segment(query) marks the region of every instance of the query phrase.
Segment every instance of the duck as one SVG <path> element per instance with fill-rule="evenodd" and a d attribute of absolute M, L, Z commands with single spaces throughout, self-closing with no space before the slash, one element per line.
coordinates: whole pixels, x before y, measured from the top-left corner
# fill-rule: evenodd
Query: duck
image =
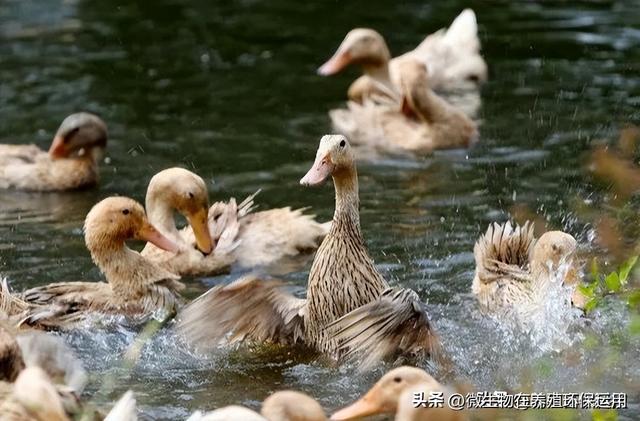
<path fill-rule="evenodd" d="M 441 384 L 424 370 L 413 366 L 402 366 L 394 369 L 385 374 L 364 396 L 354 403 L 331 414 L 330 421 L 347 421 L 380 414 L 395 414 L 395 421 L 420 421 L 424 420 L 453 421 L 461 421 L 469 419 L 466 412 L 454 410 L 447 406 L 447 398 L 455 391 Z M 414 393 L 419 393 L 421 398 L 428 400 L 432 393 L 440 394 L 444 400 L 442 407 L 426 407 L 413 405 Z"/>
<path fill-rule="evenodd" d="M 87 381 L 87 375 L 80 361 L 61 338 L 37 331 L 16 333 L 15 326 L 6 325 L 6 320 L 0 326 L 0 408 L 3 402 L 9 402 L 8 406 L 16 406 L 16 401 L 11 397 L 21 390 L 22 385 L 31 383 L 24 380 L 23 373 L 34 368 L 45 373 L 47 381 L 51 383 L 58 397 L 55 401 L 60 400 L 65 413 L 70 416 L 76 415 L 82 412 L 82 407 L 78 399 Z M 39 376 L 40 380 L 45 377 Z"/>
<path fill-rule="evenodd" d="M 313 215 L 304 214 L 302 209 L 293 210 L 289 207 L 253 212 L 254 193 L 238 205 L 234 198 L 226 202 L 216 202 L 209 208 L 208 193 L 205 181 L 198 175 L 188 170 L 176 167 L 163 170 L 153 176 L 148 186 L 146 197 L 146 207 L 151 223 L 158 227 L 161 233 L 179 245 L 180 251 L 175 254 L 160 250 L 152 244 L 147 244 L 142 252 L 143 256 L 180 275 L 209 276 L 227 272 L 232 265 L 241 269 L 270 266 L 285 259 L 308 254 L 316 249 L 328 231 L 329 224 L 317 223 Z M 174 218 L 175 211 L 181 214 L 188 220 L 188 226 L 181 230 L 177 229 Z"/>
<path fill-rule="evenodd" d="M 490 225 L 484 235 L 479 238 L 474 247 L 474 255 L 476 266 L 474 278 L 472 282 L 472 292 L 476 297 L 483 313 L 497 315 L 512 313 L 525 315 L 530 313 L 544 301 L 553 282 L 561 282 L 571 288 L 575 287 L 576 270 L 574 266 L 574 257 L 578 242 L 573 236 L 562 231 L 547 231 L 536 240 L 534 233 L 534 226 L 527 221 L 522 225 L 507 222 L 502 224 L 494 223 Z"/>
<path fill-rule="evenodd" d="M 54 384 L 44 370 L 36 366 L 23 369 L 18 376 L 14 384 L 10 395 L 0 403 L 0 420 L 5 421 L 70 421 L 70 419 L 65 411 L 63 403 Z"/>
<path fill-rule="evenodd" d="M 106 316 L 121 316 L 134 323 L 142 323 L 151 317 L 164 320 L 173 315 L 182 302 L 180 292 L 185 287 L 179 280 L 179 276 L 160 267 L 129 248 L 125 242 L 130 239 L 148 241 L 168 251 L 175 252 L 178 248 L 176 244 L 162 235 L 148 220 L 142 205 L 130 198 L 114 196 L 102 200 L 91 209 L 87 215 L 84 226 L 85 242 L 93 261 L 105 276 L 107 282 L 60 282 L 33 288 L 15 296 L 22 305 L 13 305 L 12 316 L 20 318 L 20 326 L 40 329 L 63 330 L 75 328 L 85 322 L 105 320 Z"/>
<path fill-rule="evenodd" d="M 230 343 L 241 341 L 271 342 L 286 345 L 302 344 L 337 361 L 360 360 L 358 365 L 363 370 L 384 359 L 399 355 L 421 358 L 434 357 L 439 353 L 440 345 L 439 338 L 429 319 L 426 308 L 414 291 L 401 288 L 391 288 L 376 268 L 368 252 L 360 229 L 358 183 L 354 154 L 346 138 L 341 135 L 326 135 L 321 139 L 314 165 L 300 181 L 305 186 L 321 185 L 329 177 L 333 178 L 336 194 L 336 205 L 330 231 L 316 252 L 309 274 L 306 298 L 298 298 L 285 290 L 285 284 L 280 281 L 267 282 L 254 275 L 247 275 L 227 285 L 218 285 L 206 292 L 182 310 L 176 326 L 180 335 L 200 350 L 213 348 L 222 343 L 223 337 Z"/>
<path fill-rule="evenodd" d="M 446 102 L 429 88 L 429 79 L 425 66 L 413 59 L 405 59 L 397 66 L 401 74 L 400 83 L 402 99 L 399 104 L 394 102 L 377 103 L 367 100 L 361 105 L 355 103 L 349 104 L 347 109 L 331 110 L 330 115 L 335 129 L 361 144 L 368 144 L 378 148 L 416 153 L 430 153 L 438 149 L 466 148 L 476 143 L 478 139 L 478 128 L 476 123 L 455 107 Z"/>
<path fill-rule="evenodd" d="M 187 421 L 326 421 L 327 419 L 324 411 L 318 402 L 309 396 L 300 392 L 289 390 L 284 390 L 275 392 L 264 400 L 260 413 L 258 413 L 242 406 L 234 405 L 221 408 L 211 412 L 205 413 L 198 412 L 192 415 Z"/>
<path fill-rule="evenodd" d="M 98 163 L 106 147 L 108 135 L 107 127 L 103 120 L 93 114 L 85 112 L 78 112 L 70 115 L 63 120 L 55 135 L 52 143 L 48 152 L 42 150 L 35 145 L 14 145 L 0 144 L 0 189 L 9 189 L 46 192 L 76 190 L 91 187 L 97 184 L 99 178 Z"/>
<path fill-rule="evenodd" d="M 477 22 L 475 14 L 471 9 L 465 9 L 454 20 L 448 30 L 443 29 L 426 37 L 417 48 L 398 57 L 392 59 L 390 51 L 382 35 L 371 28 L 355 28 L 348 33 L 333 56 L 318 69 L 319 74 L 325 76 L 336 74 L 351 64 L 360 65 L 364 74 L 349 86 L 348 95 L 350 100 L 361 103 L 364 98 L 374 95 L 379 95 L 393 98 L 400 88 L 400 77 L 399 64 L 406 59 L 415 59 L 427 67 L 432 89 L 439 92 L 472 90 L 477 90 L 479 86 L 487 80 L 488 72 L 486 63 L 480 54 L 480 43 L 477 33 Z"/>

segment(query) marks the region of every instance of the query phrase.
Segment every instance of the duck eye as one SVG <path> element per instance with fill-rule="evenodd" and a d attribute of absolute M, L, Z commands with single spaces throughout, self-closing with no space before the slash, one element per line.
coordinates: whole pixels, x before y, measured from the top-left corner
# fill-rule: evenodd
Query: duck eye
<path fill-rule="evenodd" d="M 124 209 L 123 211 L 122 209 L 122 214 L 124 215 L 128 215 L 130 212 L 130 210 L 128 209 Z"/>
<path fill-rule="evenodd" d="M 402 378 L 400 377 L 396 377 L 392 380 L 396 383 L 398 383 L 402 382 Z"/>
<path fill-rule="evenodd" d="M 346 146 L 346 142 L 343 138 L 343 140 L 341 140 L 340 145 L 341 148 L 344 148 Z"/>
<path fill-rule="evenodd" d="M 189 192 L 188 195 L 190 199 L 193 199 L 194 198 L 194 194 L 191 192 Z"/>
<path fill-rule="evenodd" d="M 556 244 L 552 244 L 552 246 L 551 246 L 553 251 L 555 252 L 558 251 L 558 246 Z"/>

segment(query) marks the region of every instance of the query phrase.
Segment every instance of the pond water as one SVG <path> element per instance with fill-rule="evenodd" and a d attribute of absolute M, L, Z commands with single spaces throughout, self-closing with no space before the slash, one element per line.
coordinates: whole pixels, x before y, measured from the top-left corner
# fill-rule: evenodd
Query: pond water
<path fill-rule="evenodd" d="M 110 137 L 100 189 L 68 194 L 34 194 L 0 191 L 0 271 L 16 290 L 56 281 L 101 279 L 85 248 L 81 229 L 85 214 L 97 200 L 116 193 L 142 200 L 150 176 L 167 167 L 182 164 L 208 180 L 212 199 L 242 198 L 261 187 L 260 207 L 311 207 L 321 220 L 330 219 L 334 207 L 332 186 L 307 190 L 297 183 L 313 161 L 320 136 L 331 131 L 327 111 L 341 105 L 356 70 L 328 79 L 314 72 L 333 52 L 348 30 L 359 25 L 379 29 L 395 54 L 414 48 L 427 34 L 447 25 L 464 7 L 473 6 L 478 16 L 483 53 L 490 67 L 490 81 L 482 88 L 481 141 L 470 151 L 450 151 L 423 158 L 387 158 L 359 164 L 362 226 L 371 254 L 391 283 L 414 288 L 429 305 L 434 322 L 457 368 L 456 375 L 482 390 L 585 391 L 627 391 L 634 402 L 625 417 L 637 417 L 640 388 L 640 340 L 623 336 L 629 319 L 621 303 L 614 302 L 587 322 L 578 320 L 569 332 L 546 332 L 551 336 L 543 348 L 529 337 L 502 330 L 479 315 L 470 287 L 474 269 L 473 243 L 492 221 L 505 221 L 512 211 L 538 213 L 552 227 L 563 228 L 575 236 L 586 255 L 593 251 L 593 228 L 572 209 L 572 202 L 597 203 L 602 192 L 594 186 L 583 159 L 595 140 L 614 139 L 622 125 L 640 122 L 640 18 L 635 1 L 535 2 L 387 2 L 381 1 L 311 2 L 240 0 L 225 1 L 169 0 L 127 2 L 68 0 L 10 0 L 0 3 L 0 143 L 36 143 L 46 149 L 61 119 L 74 111 L 87 110 L 100 114 L 109 125 Z M 93 375 L 86 395 L 105 405 L 129 388 L 135 390 L 142 413 L 154 420 L 180 420 L 192 411 L 236 403 L 254 406 L 275 389 L 292 388 L 312 394 L 329 412 L 352 400 L 368 388 L 381 372 L 357 375 L 351 367 L 334 368 L 284 352 L 237 350 L 204 360 L 177 346 L 170 333 L 163 332 L 143 348 L 140 362 L 131 369 L 121 358 L 135 333 L 87 331 L 66 335 Z M 190 281 L 192 295 L 236 276 Z M 304 291 L 308 267 L 287 276 L 297 291 Z M 569 338 L 563 352 L 554 352 L 556 339 Z M 619 344 L 613 357 L 609 342 Z"/>

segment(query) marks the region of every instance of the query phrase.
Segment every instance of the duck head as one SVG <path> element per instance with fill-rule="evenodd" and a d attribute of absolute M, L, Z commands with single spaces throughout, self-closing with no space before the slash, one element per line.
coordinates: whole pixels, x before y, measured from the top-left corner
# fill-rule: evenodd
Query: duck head
<path fill-rule="evenodd" d="M 307 421 L 324 421 L 327 419 L 323 409 L 317 401 L 303 393 L 285 390 L 276 392 L 267 398 L 263 403 L 261 413 L 267 420 L 294 421 L 302 420 Z"/>
<path fill-rule="evenodd" d="M 14 385 L 13 395 L 16 400 L 33 418 L 29 418 L 39 421 L 70 421 L 64 410 L 63 404 L 54 385 L 51 380 L 43 370 L 36 366 L 25 368 L 20 374 Z"/>
<path fill-rule="evenodd" d="M 354 157 L 353 152 L 349 143 L 345 136 L 341 135 L 326 135 L 321 138 L 315 161 L 312 167 L 300 181 L 300 184 L 307 186 L 316 186 L 321 184 L 330 176 L 340 175 L 340 172 L 353 170 L 354 164 Z"/>
<path fill-rule="evenodd" d="M 425 392 L 427 396 L 430 391 L 441 390 L 442 387 L 436 380 L 423 370 L 415 367 L 405 366 L 391 370 L 386 374 L 360 399 L 351 405 L 340 410 L 332 415 L 330 420 L 340 421 L 356 419 L 367 416 L 379 414 L 391 413 L 395 413 L 398 406 L 399 400 L 403 393 L 411 388 L 424 383 L 431 385 L 431 390 L 416 390 L 416 392 Z"/>
<path fill-rule="evenodd" d="M 331 58 L 318 69 L 318 74 L 325 76 L 336 74 L 346 67 L 351 64 L 358 64 L 365 68 L 370 67 L 378 67 L 385 66 L 391 58 L 389 50 L 383 38 L 379 33 L 372 29 L 362 28 L 358 28 L 352 30 L 348 33 L 335 53 Z"/>
<path fill-rule="evenodd" d="M 167 222 L 174 228 L 173 214 L 172 210 L 177 211 L 185 217 L 192 228 L 195 236 L 197 248 L 204 254 L 210 254 L 216 246 L 212 240 L 208 226 L 208 212 L 209 206 L 207 186 L 203 179 L 192 172 L 182 168 L 175 167 L 164 170 L 156 174 L 151 180 L 147 189 L 146 206 L 152 220 L 157 223 L 153 214 L 157 210 L 168 214 L 171 220 Z M 162 215 L 157 215 L 162 219 Z M 163 225 L 158 225 L 161 229 Z"/>
<path fill-rule="evenodd" d="M 109 197 L 96 204 L 87 215 L 84 226 L 86 245 L 94 257 L 100 250 L 123 246 L 126 240 L 133 239 L 150 242 L 160 248 L 170 252 L 178 252 L 178 247 L 175 243 L 164 236 L 149 222 L 142 206 L 132 199 L 125 197 Z"/>
<path fill-rule="evenodd" d="M 106 146 L 108 134 L 106 125 L 103 120 L 95 115 L 84 112 L 72 114 L 65 118 L 58 129 L 49 150 L 49 155 L 54 159 L 65 158 L 75 153 L 82 155 L 87 154 L 96 150 L 101 152 Z"/>
<path fill-rule="evenodd" d="M 562 231 L 549 231 L 542 235 L 536 242 L 532 251 L 531 260 L 534 272 L 543 273 L 554 275 L 560 270 L 567 271 L 571 265 L 574 254 L 577 248 L 577 243 L 574 237 Z M 560 279 L 565 278 L 562 275 Z"/>

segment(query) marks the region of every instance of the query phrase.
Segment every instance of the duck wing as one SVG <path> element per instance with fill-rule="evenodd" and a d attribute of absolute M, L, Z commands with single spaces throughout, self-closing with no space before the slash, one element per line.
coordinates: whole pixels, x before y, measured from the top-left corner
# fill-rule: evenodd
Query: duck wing
<path fill-rule="evenodd" d="M 40 156 L 44 156 L 47 154 L 35 145 L 14 145 L 0 144 L 0 164 L 4 165 L 15 164 L 33 164 Z"/>
<path fill-rule="evenodd" d="M 212 237 L 217 240 L 216 251 L 220 249 L 232 252 L 236 263 L 245 268 L 270 265 L 288 257 L 293 257 L 317 248 L 330 229 L 330 223 L 321 224 L 314 220 L 314 215 L 304 214 L 305 209 L 292 209 L 288 207 L 255 212 L 256 206 L 253 202 L 260 189 L 238 205 L 233 197 L 228 203 L 220 202 L 214 203 L 211 207 L 209 213 L 209 221 Z"/>
<path fill-rule="evenodd" d="M 30 289 L 21 294 L 20 298 L 30 306 L 21 313 L 22 319 L 20 324 L 47 329 L 54 329 L 68 326 L 83 320 L 88 312 L 95 311 L 117 314 L 122 310 L 109 299 L 113 296 L 111 287 L 105 282 L 69 282 L 67 283 L 56 283 Z"/>
<path fill-rule="evenodd" d="M 531 279 L 528 268 L 530 253 L 535 242 L 534 233 L 534 225 L 527 222 L 522 226 L 517 225 L 513 226 L 508 222 L 501 225 L 494 223 L 489 226 L 486 232 L 476 243 L 474 247 L 474 255 L 476 263 L 476 272 L 474 284 L 488 284 L 507 277 L 514 280 L 527 281 Z"/>
<path fill-rule="evenodd" d="M 247 340 L 258 342 L 272 342 L 284 344 L 293 344 L 303 339 L 304 327 L 304 312 L 306 300 L 297 298 L 283 290 L 283 283 L 279 281 L 264 281 L 251 274 L 226 285 L 216 286 L 189 304 L 179 315 L 177 329 L 187 340 L 200 348 L 215 348 L 227 335 L 230 343 Z"/>
<path fill-rule="evenodd" d="M 376 363 L 387 358 L 398 355 L 422 358 L 431 357 L 439 357 L 440 351 L 440 342 L 429 319 L 425 305 L 421 302 L 416 292 L 410 289 L 387 288 L 378 299 L 356 309 L 336 320 L 327 327 L 334 337 L 340 344 L 340 349 L 345 359 L 352 359 L 361 356 L 360 368 L 364 370 L 371 367 Z"/>

